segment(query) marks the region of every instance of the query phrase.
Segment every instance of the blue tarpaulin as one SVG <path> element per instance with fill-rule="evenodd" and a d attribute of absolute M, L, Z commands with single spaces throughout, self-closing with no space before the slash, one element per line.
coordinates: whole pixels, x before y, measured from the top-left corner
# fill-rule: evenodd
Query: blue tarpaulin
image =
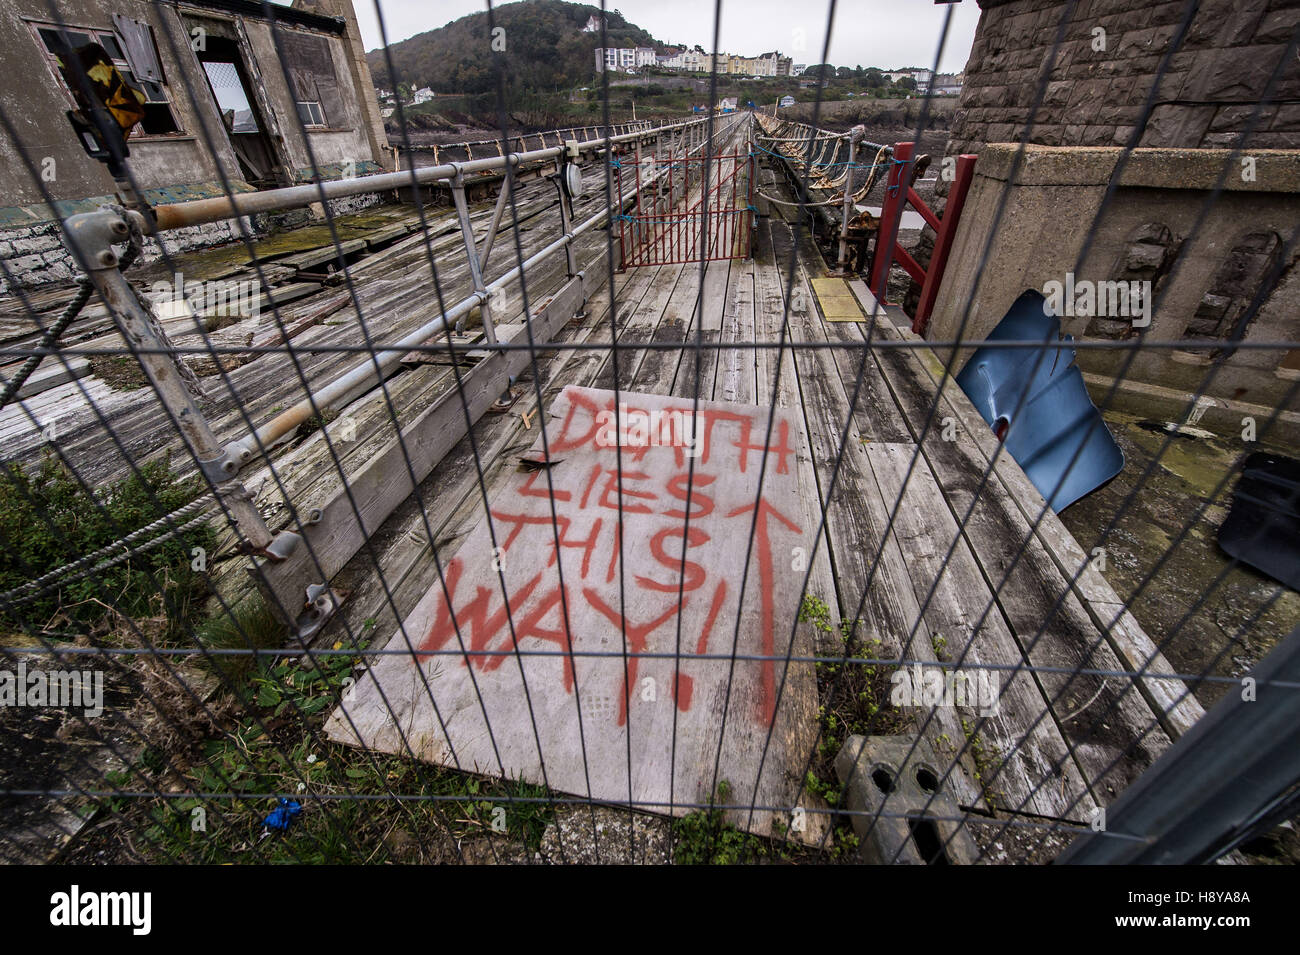
<path fill-rule="evenodd" d="M 1038 291 L 1028 290 L 1018 299 L 955 379 L 1053 510 L 1059 511 L 1116 476 L 1124 466 L 1123 455 L 1088 394 L 1072 348 L 1056 344 L 1073 340 L 1060 334 L 1060 323 Z M 996 347 L 996 342 L 1041 341 L 1045 347 Z"/>

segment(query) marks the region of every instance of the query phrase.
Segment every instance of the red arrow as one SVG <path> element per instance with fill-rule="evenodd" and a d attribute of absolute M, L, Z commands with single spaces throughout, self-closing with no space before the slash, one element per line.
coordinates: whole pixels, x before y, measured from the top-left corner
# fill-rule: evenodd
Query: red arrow
<path fill-rule="evenodd" d="M 770 658 L 774 655 L 775 635 L 775 593 L 773 558 L 767 520 L 769 516 L 775 517 L 795 534 L 802 534 L 801 528 L 767 502 L 766 497 L 761 497 L 756 505 L 747 505 L 730 512 L 726 517 L 734 517 L 757 510 L 755 525 L 760 582 L 763 653 Z M 765 725 L 770 725 L 774 717 L 775 695 L 774 676 L 775 660 L 769 659 L 762 663 L 760 684 L 759 716 Z"/>

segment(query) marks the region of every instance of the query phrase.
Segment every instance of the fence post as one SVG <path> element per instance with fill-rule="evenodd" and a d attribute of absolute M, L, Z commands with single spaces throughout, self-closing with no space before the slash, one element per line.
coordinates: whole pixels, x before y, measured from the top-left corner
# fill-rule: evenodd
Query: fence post
<path fill-rule="evenodd" d="M 879 221 L 870 287 L 878 302 L 885 306 L 889 274 L 893 259 L 893 254 L 902 214 L 907 198 L 907 190 L 910 185 L 913 165 L 913 142 L 901 142 L 896 144 Z"/>
<path fill-rule="evenodd" d="M 564 173 L 564 163 L 558 165 L 559 171 L 554 180 L 559 194 L 559 208 L 562 234 L 568 235 L 571 229 L 571 200 L 566 186 L 563 181 Z M 578 270 L 572 241 L 565 244 L 567 275 L 571 278 L 577 274 Z"/>
<path fill-rule="evenodd" d="M 865 137 L 865 127 L 859 125 L 854 127 L 850 134 L 846 162 L 846 170 L 842 208 L 842 217 L 838 249 L 837 270 L 843 274 L 847 268 L 849 222 L 852 216 L 853 178 L 860 141 Z"/>
<path fill-rule="evenodd" d="M 954 177 L 930 258 L 912 326 L 913 333 L 924 335 L 941 284 L 966 198 L 973 176 L 976 156 L 968 154 L 958 156 Z"/>

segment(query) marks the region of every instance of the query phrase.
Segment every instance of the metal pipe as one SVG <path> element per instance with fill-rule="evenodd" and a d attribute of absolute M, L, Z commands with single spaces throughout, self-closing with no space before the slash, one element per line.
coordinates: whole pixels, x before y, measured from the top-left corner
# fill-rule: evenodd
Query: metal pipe
<path fill-rule="evenodd" d="M 511 180 L 507 177 L 503 182 L 489 227 L 479 254 L 480 267 L 486 271 L 488 261 L 503 214 L 505 205 L 508 200 L 511 187 Z"/>
<path fill-rule="evenodd" d="M 462 237 L 464 243 L 473 287 L 476 293 L 486 293 L 484 279 L 469 215 L 463 180 L 458 177 L 452 184 L 452 192 Z M 480 313 L 486 338 L 489 343 L 495 344 L 496 338 L 492 320 L 490 303 L 485 296 L 480 306 Z M 502 207 L 502 203 L 498 201 L 498 211 Z M 502 198 L 506 194 L 503 187 Z"/>
<path fill-rule="evenodd" d="M 571 199 L 568 194 L 566 185 L 563 180 L 564 174 L 562 172 L 555 177 L 555 183 L 559 196 L 559 207 L 562 232 L 567 235 L 572 227 L 572 210 Z M 578 271 L 575 254 L 572 242 L 565 242 L 567 275 L 572 278 Z"/>
<path fill-rule="evenodd" d="M 468 174 L 501 170 L 508 164 L 516 166 L 529 162 L 560 159 L 565 153 L 565 147 L 560 146 L 456 163 L 451 163 L 348 179 L 341 179 L 174 204 L 165 204 L 154 207 L 155 222 L 148 228 L 158 232 L 238 217 L 307 206 L 318 202 L 369 193 L 400 189 L 406 186 L 453 179 Z M 644 130 L 618 136 L 582 141 L 577 147 L 580 154 L 601 150 L 610 145 L 632 141 L 648 134 Z M 663 128 L 669 128 L 697 124 L 704 120 L 693 120 Z"/>
<path fill-rule="evenodd" d="M 348 179 L 342 179 L 249 193 L 243 193 L 183 203 L 155 206 L 156 219 L 155 232 L 218 221 L 230 218 L 307 206 L 322 201 L 375 192 L 398 189 L 406 186 L 453 179 L 467 173 L 486 172 L 512 164 L 557 158 L 564 151 L 557 146 L 547 149 L 476 160 Z"/>

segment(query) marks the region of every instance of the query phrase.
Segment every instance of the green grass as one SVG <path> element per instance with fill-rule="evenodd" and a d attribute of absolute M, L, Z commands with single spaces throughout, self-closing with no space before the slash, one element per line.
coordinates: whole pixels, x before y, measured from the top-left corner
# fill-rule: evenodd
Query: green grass
<path fill-rule="evenodd" d="M 135 853 L 145 861 L 316 863 L 455 862 L 457 842 L 488 837 L 503 856 L 508 847 L 536 852 L 554 811 L 543 788 L 522 782 L 486 779 L 379 752 L 371 752 L 323 740 L 320 725 L 338 703 L 360 658 L 347 654 L 329 654 L 310 659 L 294 657 L 258 661 L 234 700 L 239 717 L 222 734 L 205 742 L 179 781 L 184 793 L 221 794 L 226 798 L 189 797 L 178 799 L 117 798 L 111 806 L 115 823 L 128 833 Z M 116 788 L 147 791 L 163 785 L 161 753 L 146 752 L 133 768 L 109 776 Z M 264 818 L 277 804 L 267 793 L 283 793 L 304 807 L 288 832 L 264 834 Z M 107 828 L 103 839 L 111 846 L 121 844 Z M 196 809 L 206 821 L 206 829 L 195 829 Z"/>
<path fill-rule="evenodd" d="M 99 549 L 190 502 L 201 492 L 198 480 L 179 481 L 164 462 L 147 464 L 123 480 L 89 493 L 50 454 L 33 470 L 6 463 L 0 486 L 0 538 L 7 542 L 0 554 L 0 591 L 7 591 Z M 157 620 L 162 622 L 161 640 L 171 643 L 187 632 L 200 615 L 202 598 L 209 590 L 206 569 L 215 548 L 215 533 L 202 525 L 128 561 L 47 592 L 8 611 L 5 623 L 14 630 L 62 620 L 105 633 L 122 626 L 111 608 L 136 621 Z M 203 560 L 195 562 L 194 548 L 203 548 Z"/>

